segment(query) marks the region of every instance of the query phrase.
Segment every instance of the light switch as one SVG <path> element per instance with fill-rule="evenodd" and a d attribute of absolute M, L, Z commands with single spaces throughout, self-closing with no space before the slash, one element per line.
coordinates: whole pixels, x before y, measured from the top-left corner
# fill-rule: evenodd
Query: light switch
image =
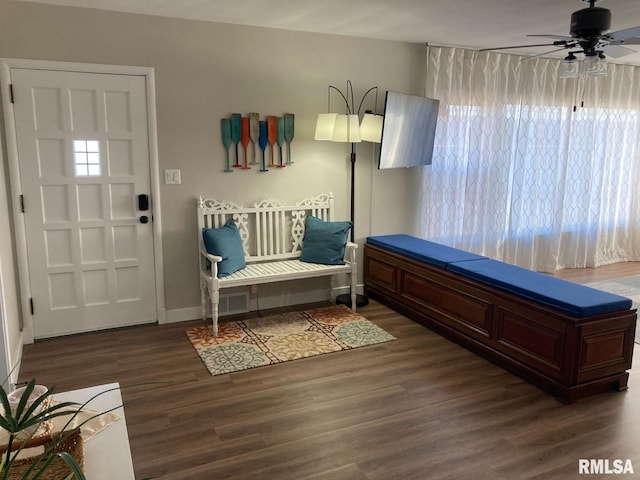
<path fill-rule="evenodd" d="M 165 177 L 165 184 L 181 184 L 181 171 L 178 169 L 165 169 L 164 173 Z"/>

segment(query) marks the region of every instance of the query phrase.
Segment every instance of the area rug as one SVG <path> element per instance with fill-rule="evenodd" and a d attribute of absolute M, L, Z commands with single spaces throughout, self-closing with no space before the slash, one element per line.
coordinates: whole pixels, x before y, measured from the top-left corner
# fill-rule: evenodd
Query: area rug
<path fill-rule="evenodd" d="M 613 279 L 605 281 L 601 281 L 587 284 L 588 286 L 611 293 L 621 295 L 631 299 L 633 302 L 633 308 L 640 310 L 640 276 L 632 276 Z M 640 327 L 637 323 L 636 328 L 635 343 L 640 344 Z"/>
<path fill-rule="evenodd" d="M 337 352 L 394 340 L 393 336 L 360 315 L 353 312 L 344 305 L 286 313 L 252 319 L 227 322 L 220 322 L 218 336 L 213 336 L 211 325 L 186 329 L 187 335 L 206 367 L 212 375 L 219 375 L 333 352 Z"/>

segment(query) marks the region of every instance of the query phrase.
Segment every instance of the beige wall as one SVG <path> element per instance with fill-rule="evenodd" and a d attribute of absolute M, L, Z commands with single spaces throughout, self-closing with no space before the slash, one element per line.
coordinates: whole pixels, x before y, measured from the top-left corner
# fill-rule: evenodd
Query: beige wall
<path fill-rule="evenodd" d="M 182 185 L 161 185 L 166 304 L 168 312 L 199 306 L 195 222 L 195 199 L 198 194 L 245 204 L 267 197 L 296 201 L 311 194 L 334 191 L 338 218 L 348 218 L 349 176 L 348 144 L 313 141 L 316 114 L 327 109 L 327 86 L 332 83 L 342 89 L 348 78 L 353 82 L 357 101 L 370 86 L 379 85 L 378 111 L 382 109 L 386 89 L 422 95 L 424 83 L 424 49 L 422 45 L 239 26 L 0 0 L 0 57 L 154 67 L 155 71 L 160 172 L 167 168 L 181 168 Z M 289 112 L 296 114 L 295 139 L 291 149 L 296 165 L 264 174 L 254 170 L 223 173 L 224 151 L 221 143 L 219 120 L 233 112 L 254 112 L 277 115 Z M 412 232 L 411 218 L 415 195 L 416 170 L 378 172 L 373 164 L 372 144 L 358 144 L 356 240 L 360 243 L 367 234 Z M 338 98 L 332 95 L 332 106 L 339 106 Z"/>

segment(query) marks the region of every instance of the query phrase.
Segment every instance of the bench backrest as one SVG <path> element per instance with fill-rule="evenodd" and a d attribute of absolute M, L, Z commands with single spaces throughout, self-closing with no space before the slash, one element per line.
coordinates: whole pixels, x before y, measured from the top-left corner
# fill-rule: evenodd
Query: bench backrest
<path fill-rule="evenodd" d="M 230 202 L 222 202 L 212 199 L 203 199 L 200 195 L 197 208 L 199 246 L 203 249 L 202 228 L 219 228 L 232 218 L 237 224 L 245 251 L 245 261 L 249 263 L 261 261 L 299 258 L 301 251 L 305 228 L 305 219 L 308 214 L 326 221 L 333 221 L 333 193 L 328 193 L 306 199 L 294 205 L 286 205 L 279 201 L 271 199 L 264 200 L 249 207 L 240 206 Z"/>

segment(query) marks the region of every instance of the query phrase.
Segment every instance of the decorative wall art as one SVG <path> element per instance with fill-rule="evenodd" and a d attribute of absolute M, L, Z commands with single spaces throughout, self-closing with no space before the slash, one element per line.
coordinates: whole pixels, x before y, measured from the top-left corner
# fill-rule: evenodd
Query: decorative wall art
<path fill-rule="evenodd" d="M 233 165 L 234 168 L 238 168 L 242 166 L 239 162 L 238 145 L 241 138 L 241 115 L 234 113 L 231 117 L 231 129 L 232 141 L 235 147 L 235 162 Z"/>
<path fill-rule="evenodd" d="M 225 148 L 226 158 L 226 165 L 225 172 L 229 172 L 233 171 L 230 166 L 229 150 L 231 145 L 231 120 L 227 118 L 221 120 L 221 126 L 222 142 Z"/>
<path fill-rule="evenodd" d="M 284 138 L 286 142 L 287 146 L 287 165 L 294 163 L 291 158 L 291 143 L 294 137 L 294 114 L 288 113 L 284 113 Z"/>
<path fill-rule="evenodd" d="M 244 162 L 241 168 L 246 170 L 251 168 L 248 163 L 248 157 L 247 148 L 250 141 L 249 117 L 241 117 L 241 142 L 243 147 L 244 153 L 244 159 L 243 157 Z"/>
<path fill-rule="evenodd" d="M 285 113 L 281 117 L 268 115 L 264 121 L 259 120 L 259 113 L 250 113 L 245 117 L 238 113 L 233 113 L 230 117 L 221 119 L 221 126 L 222 142 L 225 149 L 225 165 L 224 172 L 232 172 L 236 169 L 251 170 L 252 166 L 260 165 L 259 172 L 269 172 L 269 167 L 276 168 L 283 168 L 294 163 L 291 156 L 291 146 L 294 136 L 295 115 L 291 113 Z M 234 157 L 231 164 L 231 148 L 232 144 Z M 269 161 L 267 162 L 267 149 L 269 149 Z M 242 146 L 243 155 L 241 155 L 239 145 Z M 248 149 L 251 143 L 252 148 Z M 256 160 L 257 156 L 261 161 Z"/>
<path fill-rule="evenodd" d="M 259 163 L 256 159 L 256 145 L 259 139 L 259 113 L 249 113 L 250 133 L 250 137 L 253 144 L 253 155 L 251 165 L 256 165 Z"/>
<path fill-rule="evenodd" d="M 275 155 L 274 146 L 276 142 L 277 134 L 277 117 L 273 116 L 268 116 L 267 119 L 268 143 L 269 143 L 271 154 L 271 160 L 269 166 L 274 167 L 276 166 L 275 159 Z"/>
<path fill-rule="evenodd" d="M 261 167 L 260 172 L 267 172 L 268 170 L 266 167 L 265 151 L 268 144 L 267 123 L 266 121 L 259 121 L 259 145 L 262 152 L 262 156 Z"/>

